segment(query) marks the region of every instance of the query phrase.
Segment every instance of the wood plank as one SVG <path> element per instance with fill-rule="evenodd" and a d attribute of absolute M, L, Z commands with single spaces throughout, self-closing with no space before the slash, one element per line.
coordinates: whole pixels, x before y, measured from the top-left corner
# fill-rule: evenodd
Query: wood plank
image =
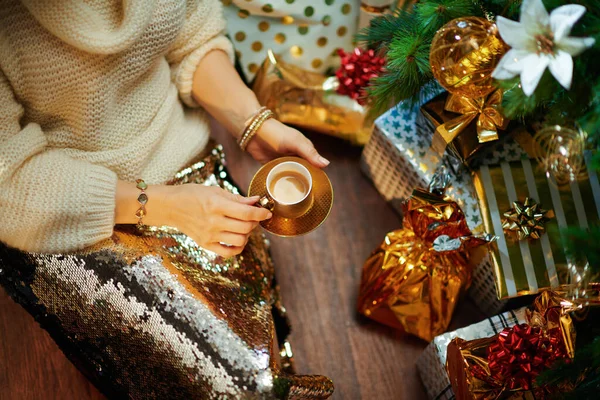
<path fill-rule="evenodd" d="M 99 392 L 70 362 L 46 332 L 34 320 L 24 309 L 10 299 L 4 290 L 0 287 L 0 400 L 36 400 L 40 399 L 49 400 L 79 399 L 86 400 L 99 400 L 104 398 Z"/>

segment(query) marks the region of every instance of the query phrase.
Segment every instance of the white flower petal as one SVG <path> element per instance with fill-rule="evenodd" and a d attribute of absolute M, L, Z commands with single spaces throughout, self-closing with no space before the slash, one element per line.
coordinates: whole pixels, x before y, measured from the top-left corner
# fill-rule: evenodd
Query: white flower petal
<path fill-rule="evenodd" d="M 521 83 L 523 91 L 527 96 L 531 96 L 535 90 L 544 72 L 550 61 L 549 56 L 544 54 L 540 55 L 536 54 L 529 54 L 523 61 L 523 69 L 521 73 Z"/>
<path fill-rule="evenodd" d="M 492 73 L 492 77 L 499 80 L 510 79 L 518 75 L 523 71 L 524 67 L 524 61 L 530 53 L 526 51 L 522 50 L 511 49 L 503 56 L 496 68 Z"/>
<path fill-rule="evenodd" d="M 549 24 L 549 16 L 541 0 L 523 0 L 521 8 L 520 21 L 526 30 L 531 35 L 539 34 L 541 30 Z"/>
<path fill-rule="evenodd" d="M 525 50 L 520 50 L 512 49 L 506 53 L 506 56 L 510 56 L 510 61 L 507 60 L 506 65 L 505 63 L 504 68 L 512 72 L 519 73 L 525 68 L 525 62 L 527 58 L 531 53 Z"/>
<path fill-rule="evenodd" d="M 520 23 L 500 16 L 498 16 L 496 22 L 500 35 L 507 44 L 513 48 L 519 49 L 523 49 L 527 47 L 527 45 L 533 41 L 532 37 L 526 33 L 524 26 Z"/>
<path fill-rule="evenodd" d="M 510 79 L 518 75 L 521 71 L 514 72 L 504 67 L 508 64 L 513 62 L 511 57 L 509 55 L 510 51 L 509 53 L 505 54 L 496 67 L 492 73 L 492 78 L 502 80 Z"/>
<path fill-rule="evenodd" d="M 564 37 L 561 41 L 556 43 L 558 49 L 564 51 L 568 53 L 572 56 L 578 55 L 588 48 L 593 46 L 595 42 L 595 38 L 584 38 L 568 37 Z"/>
<path fill-rule="evenodd" d="M 551 58 L 548 66 L 551 73 L 561 85 L 566 89 L 570 89 L 572 80 L 573 70 L 573 63 L 572 56 L 566 52 L 559 50 L 554 57 Z"/>
<path fill-rule="evenodd" d="M 550 20 L 550 26 L 553 33 L 555 42 L 560 42 L 561 40 L 569 35 L 573 26 L 586 12 L 586 8 L 582 5 L 570 4 L 568 5 L 561 6 L 552 11 L 549 18 Z"/>

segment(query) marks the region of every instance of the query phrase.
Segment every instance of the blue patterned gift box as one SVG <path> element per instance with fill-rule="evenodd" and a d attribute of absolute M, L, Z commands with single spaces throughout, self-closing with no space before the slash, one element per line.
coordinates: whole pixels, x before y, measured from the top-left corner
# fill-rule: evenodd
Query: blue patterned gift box
<path fill-rule="evenodd" d="M 421 106 L 445 91 L 436 84 L 424 86 L 418 101 L 403 101 L 383 114 L 375 121 L 373 137 L 365 147 L 362 160 L 362 167 L 367 176 L 372 179 L 379 192 L 400 212 L 400 204 L 403 199 L 409 196 L 416 187 L 427 188 L 437 168 L 444 164 L 453 172 L 452 184 L 445 193 L 459 204 L 466 216 L 470 229 L 477 234 L 483 232 L 483 225 L 469 171 L 456 160 L 448 156 L 443 157 L 430 148 L 434 130 L 433 126 L 429 125 L 420 110 Z"/>

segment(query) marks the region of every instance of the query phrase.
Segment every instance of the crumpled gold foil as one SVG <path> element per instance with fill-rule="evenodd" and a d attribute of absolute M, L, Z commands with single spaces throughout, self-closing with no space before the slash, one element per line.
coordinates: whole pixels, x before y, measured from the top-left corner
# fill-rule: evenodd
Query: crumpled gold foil
<path fill-rule="evenodd" d="M 444 104 L 442 99 L 436 99 L 422 107 L 421 111 L 436 127 L 431 146 L 438 154 L 444 154 L 447 148 L 460 159 L 465 161 L 478 151 L 483 143 L 499 139 L 498 130 L 506 129 L 510 121 L 504 117 L 500 111 L 502 99 L 502 93 L 499 89 L 488 96 L 474 99 L 452 94 L 448 95 Z M 476 125 L 471 123 L 477 118 Z"/>
<path fill-rule="evenodd" d="M 272 110 L 279 121 L 302 128 L 315 131 L 344 139 L 356 145 L 363 145 L 367 143 L 372 129 L 373 119 L 367 117 L 367 108 L 347 96 L 336 93 L 339 82 L 335 76 L 329 77 L 302 69 L 296 66 L 284 62 L 269 49 L 267 57 L 257 74 L 253 83 L 252 88 L 261 104 Z"/>
<path fill-rule="evenodd" d="M 561 330 L 565 348 L 569 357 L 573 358 L 575 354 L 575 343 L 576 333 L 570 313 L 582 308 L 581 304 L 564 298 L 557 292 L 548 290 L 541 293 L 534 301 L 533 308 L 527 311 L 527 319 L 530 325 L 545 330 L 560 328 Z"/>
<path fill-rule="evenodd" d="M 482 245 L 492 239 L 486 235 L 474 236 L 468 228 L 464 214 L 455 202 L 423 189 L 416 189 L 403 205 L 404 217 L 403 228 L 387 234 L 383 242 L 372 254 L 363 267 L 358 303 L 359 312 L 377 321 L 405 331 L 428 341 L 447 329 L 457 302 L 464 291 L 470 286 L 472 269 L 469 260 L 469 249 Z"/>
<path fill-rule="evenodd" d="M 540 387 L 534 387 L 530 390 L 512 390 L 491 379 L 486 380 L 476 376 L 475 370 L 483 371 L 490 374 L 487 356 L 489 346 L 496 342 L 498 334 L 494 336 L 467 341 L 460 338 L 453 339 L 448 346 L 446 367 L 456 399 L 482 400 L 509 399 L 513 400 L 522 399 L 541 399 L 548 398 L 548 388 Z M 568 356 L 573 358 L 575 347 L 575 330 L 570 313 L 582 307 L 563 298 L 558 293 L 551 291 L 544 291 L 536 298 L 531 309 L 527 311 L 527 321 L 530 326 L 539 328 L 543 331 L 560 328 Z"/>

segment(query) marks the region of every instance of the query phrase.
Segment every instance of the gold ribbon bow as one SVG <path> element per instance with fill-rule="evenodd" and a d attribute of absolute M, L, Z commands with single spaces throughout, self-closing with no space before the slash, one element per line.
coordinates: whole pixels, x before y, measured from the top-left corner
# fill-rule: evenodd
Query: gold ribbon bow
<path fill-rule="evenodd" d="M 504 130 L 508 126 L 509 120 L 505 118 L 499 110 L 502 99 L 502 90 L 496 90 L 487 97 L 473 99 L 457 95 L 450 94 L 447 99 L 444 109 L 447 111 L 459 114 L 459 116 L 438 126 L 434 135 L 432 146 L 436 152 L 443 154 L 447 146 L 464 130 L 468 127 L 475 118 L 477 118 L 477 134 L 479 143 L 484 143 L 498 139 L 498 129 Z"/>
<path fill-rule="evenodd" d="M 515 233 L 517 234 L 518 240 L 533 239 L 539 239 L 545 231 L 545 224 L 549 219 L 554 217 L 553 211 L 544 210 L 534 199 L 526 198 L 524 202 L 515 201 L 512 208 L 503 214 L 502 223 L 503 230 L 509 235 Z"/>

